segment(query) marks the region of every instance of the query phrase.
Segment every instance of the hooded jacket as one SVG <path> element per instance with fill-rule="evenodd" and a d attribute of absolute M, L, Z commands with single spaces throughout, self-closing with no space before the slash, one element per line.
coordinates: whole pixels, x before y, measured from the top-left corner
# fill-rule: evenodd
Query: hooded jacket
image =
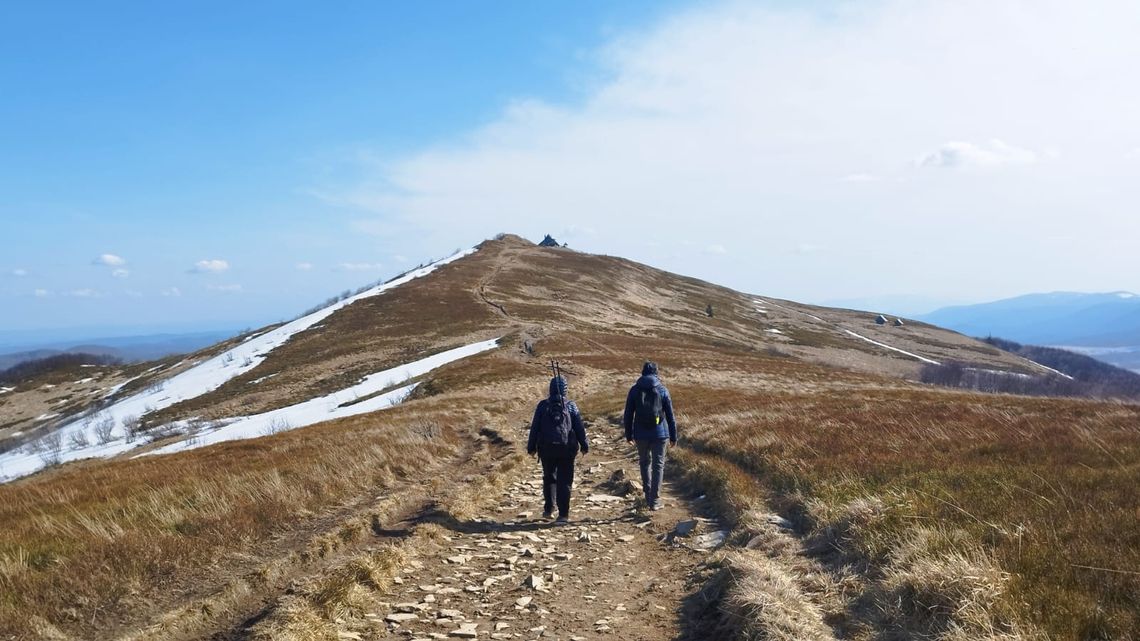
<path fill-rule="evenodd" d="M 539 451 L 540 445 L 539 441 L 541 420 L 547 410 L 547 406 L 561 396 L 571 417 L 571 424 L 575 438 L 564 453 L 573 456 L 580 450 L 584 453 L 588 453 L 589 447 L 584 424 L 578 406 L 572 401 L 565 398 L 566 384 L 564 379 L 557 377 L 550 380 L 549 397 L 539 402 L 535 410 L 529 432 L 527 451 L 532 454 Z"/>
<path fill-rule="evenodd" d="M 623 419 L 626 440 L 657 440 L 668 439 L 674 443 L 677 439 L 677 430 L 670 396 L 668 391 L 655 374 L 642 375 L 628 393 Z M 662 406 L 663 420 L 652 428 L 634 427 L 634 414 L 639 390 L 655 388 L 662 399 Z"/>

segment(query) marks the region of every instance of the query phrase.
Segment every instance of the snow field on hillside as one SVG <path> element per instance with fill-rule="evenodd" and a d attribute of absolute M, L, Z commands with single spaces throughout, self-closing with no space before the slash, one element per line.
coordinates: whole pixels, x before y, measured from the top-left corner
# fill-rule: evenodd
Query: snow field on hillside
<path fill-rule="evenodd" d="M 292 336 L 315 326 L 339 310 L 357 301 L 379 295 L 394 288 L 431 273 L 438 268 L 475 252 L 474 247 L 407 273 L 389 282 L 371 288 L 265 332 L 250 337 L 241 343 L 166 380 L 157 382 L 141 392 L 102 408 L 95 415 L 78 417 L 23 448 L 0 454 L 0 482 L 6 482 L 36 472 L 49 463 L 61 463 L 93 457 L 112 457 L 145 444 L 134 438 L 128 427 L 147 414 L 211 392 L 230 380 L 254 369 L 266 359 L 272 350 L 286 343 Z"/>
<path fill-rule="evenodd" d="M 449 350 L 411 363 L 368 375 L 358 384 L 327 395 L 268 412 L 218 421 L 216 428 L 188 435 L 186 439 L 146 453 L 150 455 L 165 454 L 189 450 L 224 441 L 248 439 L 306 426 L 325 421 L 377 411 L 399 404 L 415 389 L 415 384 L 405 385 L 382 394 L 373 395 L 450 363 L 497 347 L 499 339 L 493 339 Z M 174 427 L 189 427 L 190 421 L 178 422 Z"/>

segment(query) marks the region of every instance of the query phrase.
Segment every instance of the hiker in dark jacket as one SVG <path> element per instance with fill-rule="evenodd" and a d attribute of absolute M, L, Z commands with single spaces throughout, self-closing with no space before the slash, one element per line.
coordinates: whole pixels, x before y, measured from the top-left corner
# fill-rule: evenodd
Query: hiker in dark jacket
<path fill-rule="evenodd" d="M 670 395 L 659 379 L 657 364 L 648 360 L 642 367 L 642 375 L 628 393 L 623 419 L 626 441 L 636 443 L 643 489 L 647 506 L 653 511 L 661 508 L 659 497 L 666 456 L 666 441 L 676 446 L 678 436 Z"/>
<path fill-rule="evenodd" d="M 527 448 L 527 453 L 533 455 L 537 453 L 543 468 L 544 518 L 551 518 L 556 502 L 558 510 L 557 523 L 564 524 L 568 522 L 570 510 L 570 496 L 573 479 L 575 458 L 580 448 L 583 455 L 587 454 L 589 449 L 584 423 L 577 405 L 566 397 L 567 384 L 564 378 L 557 376 L 550 380 L 549 396 L 538 403 L 531 423 Z"/>

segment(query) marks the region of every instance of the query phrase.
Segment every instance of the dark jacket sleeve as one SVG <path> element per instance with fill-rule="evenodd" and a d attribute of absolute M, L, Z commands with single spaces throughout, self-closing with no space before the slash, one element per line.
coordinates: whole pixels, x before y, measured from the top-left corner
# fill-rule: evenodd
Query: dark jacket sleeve
<path fill-rule="evenodd" d="M 634 395 L 636 386 L 630 388 L 625 406 L 623 418 L 623 424 L 626 440 L 632 439 L 633 433 L 634 403 Z"/>
<path fill-rule="evenodd" d="M 529 453 L 533 453 L 537 451 L 539 432 L 539 422 L 544 406 L 545 400 L 538 403 L 535 410 L 529 432 L 527 451 Z"/>
<path fill-rule="evenodd" d="M 579 445 L 583 453 L 587 453 L 589 449 L 588 441 L 584 423 L 579 409 L 576 404 L 571 404 L 571 414 L 572 427 Z"/>
<path fill-rule="evenodd" d="M 671 442 L 676 442 L 678 437 L 677 428 L 675 420 L 670 396 L 667 389 L 663 388 L 663 409 L 668 426 L 669 434 L 669 438 Z"/>

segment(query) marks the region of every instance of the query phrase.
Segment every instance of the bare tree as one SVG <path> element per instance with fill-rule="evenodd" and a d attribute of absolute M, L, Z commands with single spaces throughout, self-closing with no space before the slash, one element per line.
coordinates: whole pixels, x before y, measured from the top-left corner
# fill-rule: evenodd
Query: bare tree
<path fill-rule="evenodd" d="M 131 415 L 123 417 L 122 421 L 121 421 L 127 443 L 132 443 L 138 435 L 141 429 L 141 421 L 138 417 Z"/>
<path fill-rule="evenodd" d="M 89 445 L 89 438 L 86 429 L 82 428 L 70 432 L 68 440 L 71 449 L 76 450 L 83 449 Z"/>
<path fill-rule="evenodd" d="M 94 422 L 93 428 L 97 441 L 101 444 L 106 444 L 112 441 L 114 437 L 113 432 L 115 425 L 115 421 L 113 417 L 109 416 L 105 416 Z"/>
<path fill-rule="evenodd" d="M 63 439 L 62 435 L 58 430 L 47 435 L 40 439 L 40 457 L 46 467 L 54 466 L 60 464 L 63 447 Z"/>

